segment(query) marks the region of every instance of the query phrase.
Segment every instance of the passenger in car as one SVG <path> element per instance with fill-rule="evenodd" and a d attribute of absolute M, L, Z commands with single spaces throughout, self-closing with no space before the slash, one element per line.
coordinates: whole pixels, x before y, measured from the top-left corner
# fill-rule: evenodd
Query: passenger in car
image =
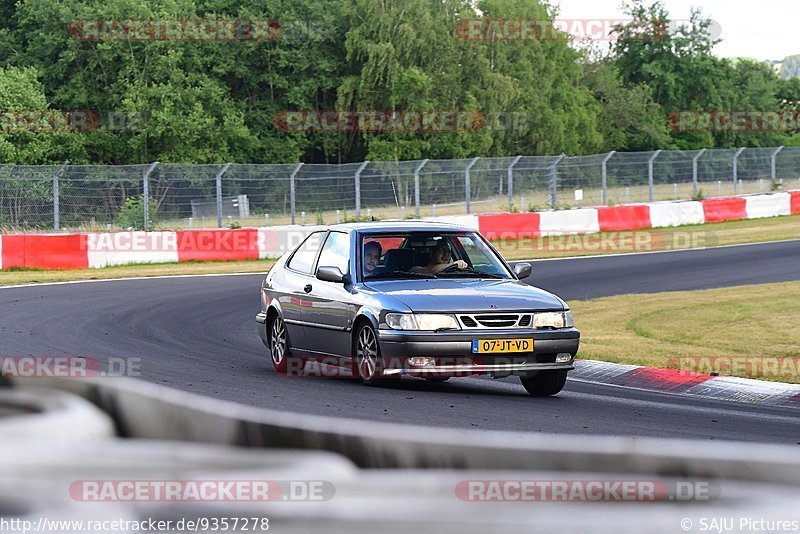
<path fill-rule="evenodd" d="M 364 252 L 363 271 L 364 277 L 375 273 L 375 270 L 379 263 L 382 252 L 382 248 L 379 242 L 375 241 L 370 241 L 364 245 Z"/>
<path fill-rule="evenodd" d="M 437 273 L 452 265 L 457 265 L 459 269 L 467 269 L 468 265 L 465 261 L 461 260 L 451 263 L 451 250 L 443 238 L 437 244 L 430 254 L 430 260 L 428 265 L 411 268 L 411 272 L 433 274 Z"/>

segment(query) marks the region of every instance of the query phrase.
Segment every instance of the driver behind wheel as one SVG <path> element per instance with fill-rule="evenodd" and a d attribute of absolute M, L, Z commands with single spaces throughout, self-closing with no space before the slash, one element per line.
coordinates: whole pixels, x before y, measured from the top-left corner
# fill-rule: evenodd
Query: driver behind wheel
<path fill-rule="evenodd" d="M 372 241 L 364 244 L 364 252 L 363 273 L 365 277 L 376 273 L 376 269 L 378 266 L 382 252 L 382 247 L 380 243 L 376 241 Z"/>
<path fill-rule="evenodd" d="M 448 245 L 443 238 L 436 245 L 430 253 L 430 260 L 427 266 L 420 266 L 412 268 L 411 272 L 431 274 L 435 274 L 443 270 L 452 265 L 456 265 L 460 269 L 467 269 L 468 265 L 465 261 L 461 260 L 451 263 L 452 254 Z"/>

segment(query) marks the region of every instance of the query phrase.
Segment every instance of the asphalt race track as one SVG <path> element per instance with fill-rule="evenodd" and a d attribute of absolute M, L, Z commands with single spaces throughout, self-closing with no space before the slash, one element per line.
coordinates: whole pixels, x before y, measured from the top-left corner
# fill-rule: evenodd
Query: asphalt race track
<path fill-rule="evenodd" d="M 460 428 L 733 440 L 800 444 L 800 410 L 711 400 L 569 381 L 564 391 L 555 398 L 537 399 L 527 396 L 517 379 L 466 378 L 438 384 L 408 378 L 389 388 L 369 388 L 351 379 L 307 377 L 287 378 L 273 373 L 268 355 L 257 334 L 254 317 L 258 309 L 260 275 L 149 279 L 0 289 L 0 356 L 91 356 L 103 361 L 110 358 L 140 358 L 142 379 L 222 399 L 287 411 L 358 419 Z M 800 280 L 800 240 L 776 243 L 679 252 L 534 262 L 533 282 L 570 300 L 617 294 L 696 289 L 795 280 Z"/>

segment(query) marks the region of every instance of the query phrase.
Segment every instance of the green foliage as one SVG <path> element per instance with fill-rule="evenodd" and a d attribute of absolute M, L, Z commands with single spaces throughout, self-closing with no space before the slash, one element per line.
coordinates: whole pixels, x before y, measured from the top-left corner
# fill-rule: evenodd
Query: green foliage
<path fill-rule="evenodd" d="M 138 197 L 127 197 L 117 216 L 117 225 L 123 229 L 144 230 L 144 197 L 140 194 Z M 151 197 L 148 205 L 149 221 L 149 228 L 153 229 L 157 223 L 156 204 Z"/>
<path fill-rule="evenodd" d="M 692 200 L 695 201 L 701 201 L 705 199 L 705 196 L 702 188 L 700 188 L 697 192 L 692 195 Z"/>
<path fill-rule="evenodd" d="M 136 164 L 145 162 L 338 163 L 369 160 L 439 159 L 517 155 L 589 154 L 601 152 L 682 148 L 799 145 L 800 136 L 780 133 L 668 132 L 667 116 L 680 110 L 749 110 L 796 109 L 800 102 L 800 80 L 779 78 L 766 63 L 720 60 L 712 54 L 716 41 L 710 37 L 710 21 L 699 12 L 673 34 L 665 33 L 670 15 L 660 0 L 631 0 L 626 8 L 632 21 L 624 26 L 606 57 L 597 58 L 562 39 L 528 40 L 471 40 L 455 30 L 464 19 L 554 19 L 555 12 L 545 0 L 275 0 L 267 3 L 238 0 L 166 0 L 159 2 L 116 0 L 94 3 L 79 0 L 22 0 L 0 4 L 0 110 L 94 110 L 106 115 L 94 131 L 70 133 L 0 131 L 0 163 L 57 163 Z M 185 19 L 189 18 L 278 19 L 284 33 L 272 41 L 95 41 L 78 39 L 68 30 L 75 21 L 125 19 Z M 401 132 L 397 131 L 287 132 L 274 123 L 277 113 L 288 110 L 320 111 L 409 110 L 467 111 L 486 116 L 490 123 L 475 131 Z M 146 117 L 132 128 L 116 129 L 108 120 L 108 112 Z M 524 118 L 500 129 L 491 120 L 499 114 Z M 796 56 L 784 61 L 785 72 L 796 70 Z M 408 176 L 397 180 L 398 191 L 409 191 Z"/>

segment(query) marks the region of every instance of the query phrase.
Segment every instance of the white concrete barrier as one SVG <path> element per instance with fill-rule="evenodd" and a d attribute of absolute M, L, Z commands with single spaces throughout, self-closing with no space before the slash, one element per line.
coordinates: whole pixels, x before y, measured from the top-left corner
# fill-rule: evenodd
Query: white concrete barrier
<path fill-rule="evenodd" d="M 479 229 L 479 216 L 475 215 L 454 215 L 450 216 L 445 216 L 425 217 L 424 220 L 429 221 L 433 221 L 454 224 L 465 226 L 477 230 Z"/>
<path fill-rule="evenodd" d="M 542 236 L 590 233 L 596 233 L 600 231 L 598 213 L 596 209 L 575 209 L 571 210 L 549 211 L 540 213 L 540 232 Z"/>
<path fill-rule="evenodd" d="M 745 197 L 746 201 L 746 206 L 747 218 L 751 219 L 771 217 L 787 215 L 791 215 L 791 195 L 788 193 L 772 193 L 774 194 L 754 195 Z"/>
<path fill-rule="evenodd" d="M 703 224 L 705 221 L 704 210 L 701 202 L 693 201 L 685 202 L 667 202 L 649 203 L 651 223 L 652 228 L 667 227 L 673 227 L 685 225 Z"/>

